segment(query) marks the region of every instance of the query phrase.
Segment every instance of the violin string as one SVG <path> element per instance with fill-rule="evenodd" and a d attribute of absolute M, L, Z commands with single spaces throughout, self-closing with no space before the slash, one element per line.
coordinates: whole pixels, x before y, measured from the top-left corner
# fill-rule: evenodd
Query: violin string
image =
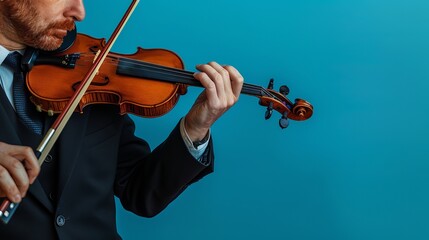
<path fill-rule="evenodd" d="M 156 64 L 133 59 L 125 58 L 120 58 L 120 60 L 130 64 L 129 68 L 140 69 L 145 68 L 146 71 L 182 78 L 187 80 L 196 81 L 194 77 L 194 72 L 184 70 L 175 68 L 168 67 Z M 256 85 L 244 83 L 243 89 L 253 93 L 255 95 L 259 95 L 259 94 L 267 96 L 275 99 L 281 101 L 279 98 L 264 88 Z M 84 57 L 83 61 L 90 61 L 92 62 L 94 54 L 92 53 L 84 53 L 79 55 Z M 118 61 L 107 61 L 106 64 L 118 65 Z M 113 56 L 108 56 L 107 58 L 112 60 L 118 60 L 118 58 Z M 88 55 L 90 59 L 86 60 Z"/>

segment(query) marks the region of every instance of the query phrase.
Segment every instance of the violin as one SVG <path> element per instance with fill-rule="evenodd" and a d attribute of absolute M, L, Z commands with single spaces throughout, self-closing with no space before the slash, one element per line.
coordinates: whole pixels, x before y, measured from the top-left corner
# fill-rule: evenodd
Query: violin
<path fill-rule="evenodd" d="M 85 106 L 93 104 L 114 104 L 119 106 L 119 114 L 129 113 L 144 117 L 158 117 L 167 113 L 176 105 L 180 96 L 186 94 L 188 86 L 203 87 L 193 76 L 193 72 L 184 70 L 184 65 L 179 56 L 170 50 L 160 49 L 144 49 L 139 47 L 135 54 L 122 54 L 110 52 L 111 47 L 137 4 L 139 0 L 133 0 L 130 6 L 108 41 L 91 37 L 84 34 L 77 34 L 76 29 L 69 32 L 60 48 L 52 52 L 47 52 L 36 49 L 27 49 L 22 59 L 21 66 L 26 73 L 26 82 L 31 95 L 30 99 L 39 111 L 47 112 L 51 116 L 57 113 L 60 114 L 46 134 L 35 152 L 41 166 L 73 112 L 83 112 Z M 257 97 L 260 105 L 267 107 L 264 119 L 269 119 L 274 110 L 282 114 L 279 122 L 280 128 L 286 128 L 289 124 L 288 119 L 299 121 L 305 120 L 311 117 L 313 113 L 313 106 L 308 102 L 299 98 L 292 102 L 287 97 L 290 89 L 286 86 L 281 86 L 279 92 L 273 90 L 273 79 L 271 79 L 267 88 L 244 83 L 241 93 Z M 0 205 L 0 220 L 4 223 L 8 223 L 18 206 L 18 203 L 14 203 L 4 198 Z"/>
<path fill-rule="evenodd" d="M 172 51 L 163 49 L 144 49 L 139 46 L 135 54 L 121 54 L 110 52 L 105 61 L 81 100 L 75 111 L 83 112 L 84 107 L 93 104 L 114 104 L 119 106 L 120 114 L 130 113 L 142 117 L 158 117 L 167 113 L 176 105 L 180 96 L 186 94 L 188 86 L 202 87 L 201 83 L 193 77 L 193 72 L 184 70 L 184 64 L 180 57 Z M 26 69 L 29 70 L 26 77 L 27 81 L 27 86 L 31 94 L 31 100 L 39 111 L 47 112 L 51 116 L 62 111 L 80 83 L 83 75 L 88 71 L 97 52 L 105 46 L 105 39 L 97 39 L 84 34 L 70 33 L 76 37 L 69 39 L 73 44 L 63 51 L 52 53 L 39 53 L 36 57 L 34 52 L 24 56 Z M 286 86 L 280 86 L 280 92 L 273 91 L 273 79 L 271 79 L 267 88 L 244 83 L 241 93 L 260 98 L 259 104 L 267 107 L 265 118 L 270 118 L 274 109 L 281 114 L 280 127 L 284 128 L 288 127 L 288 119 L 300 121 L 310 118 L 313 112 L 313 105 L 302 99 L 296 99 L 293 104 L 287 97 L 290 89 Z"/>

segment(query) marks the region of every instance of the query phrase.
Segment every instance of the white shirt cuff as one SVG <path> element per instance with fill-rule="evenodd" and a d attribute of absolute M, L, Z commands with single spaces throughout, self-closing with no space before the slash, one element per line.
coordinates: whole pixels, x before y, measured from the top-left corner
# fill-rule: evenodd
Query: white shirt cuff
<path fill-rule="evenodd" d="M 185 118 L 182 118 L 180 124 L 180 132 L 183 139 L 190 153 L 193 157 L 199 161 L 201 157 L 205 151 L 208 145 L 210 137 L 210 129 L 209 131 L 207 140 L 200 145 L 196 147 L 194 145 L 187 132 L 186 133 L 185 124 Z"/>

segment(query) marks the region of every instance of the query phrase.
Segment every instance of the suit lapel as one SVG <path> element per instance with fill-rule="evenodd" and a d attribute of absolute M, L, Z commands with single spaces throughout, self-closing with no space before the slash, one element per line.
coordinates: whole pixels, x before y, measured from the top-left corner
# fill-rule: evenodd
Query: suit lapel
<path fill-rule="evenodd" d="M 0 94 L 0 100 L 1 104 L 0 105 L 1 109 L 0 116 L 0 123 L 2 127 L 1 131 L 0 132 L 0 140 L 9 144 L 20 145 L 22 144 L 17 132 L 15 131 L 15 127 L 16 127 L 11 120 L 14 115 L 15 114 L 13 109 L 2 88 L 1 87 Z"/>

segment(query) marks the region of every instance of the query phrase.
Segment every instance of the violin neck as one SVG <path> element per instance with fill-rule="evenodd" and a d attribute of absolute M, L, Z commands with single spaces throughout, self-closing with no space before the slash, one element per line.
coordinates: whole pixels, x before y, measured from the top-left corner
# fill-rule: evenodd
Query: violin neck
<path fill-rule="evenodd" d="M 199 80 L 194 78 L 194 72 L 192 72 L 180 69 L 168 67 L 150 63 L 138 61 L 133 59 L 119 58 L 118 65 L 116 73 L 119 75 L 123 75 L 128 76 L 146 79 L 151 79 L 164 82 L 185 84 L 186 85 L 198 87 L 203 87 Z M 250 84 L 244 83 L 242 89 L 240 93 L 254 96 L 259 97 L 265 96 L 265 89 L 262 87 Z"/>

